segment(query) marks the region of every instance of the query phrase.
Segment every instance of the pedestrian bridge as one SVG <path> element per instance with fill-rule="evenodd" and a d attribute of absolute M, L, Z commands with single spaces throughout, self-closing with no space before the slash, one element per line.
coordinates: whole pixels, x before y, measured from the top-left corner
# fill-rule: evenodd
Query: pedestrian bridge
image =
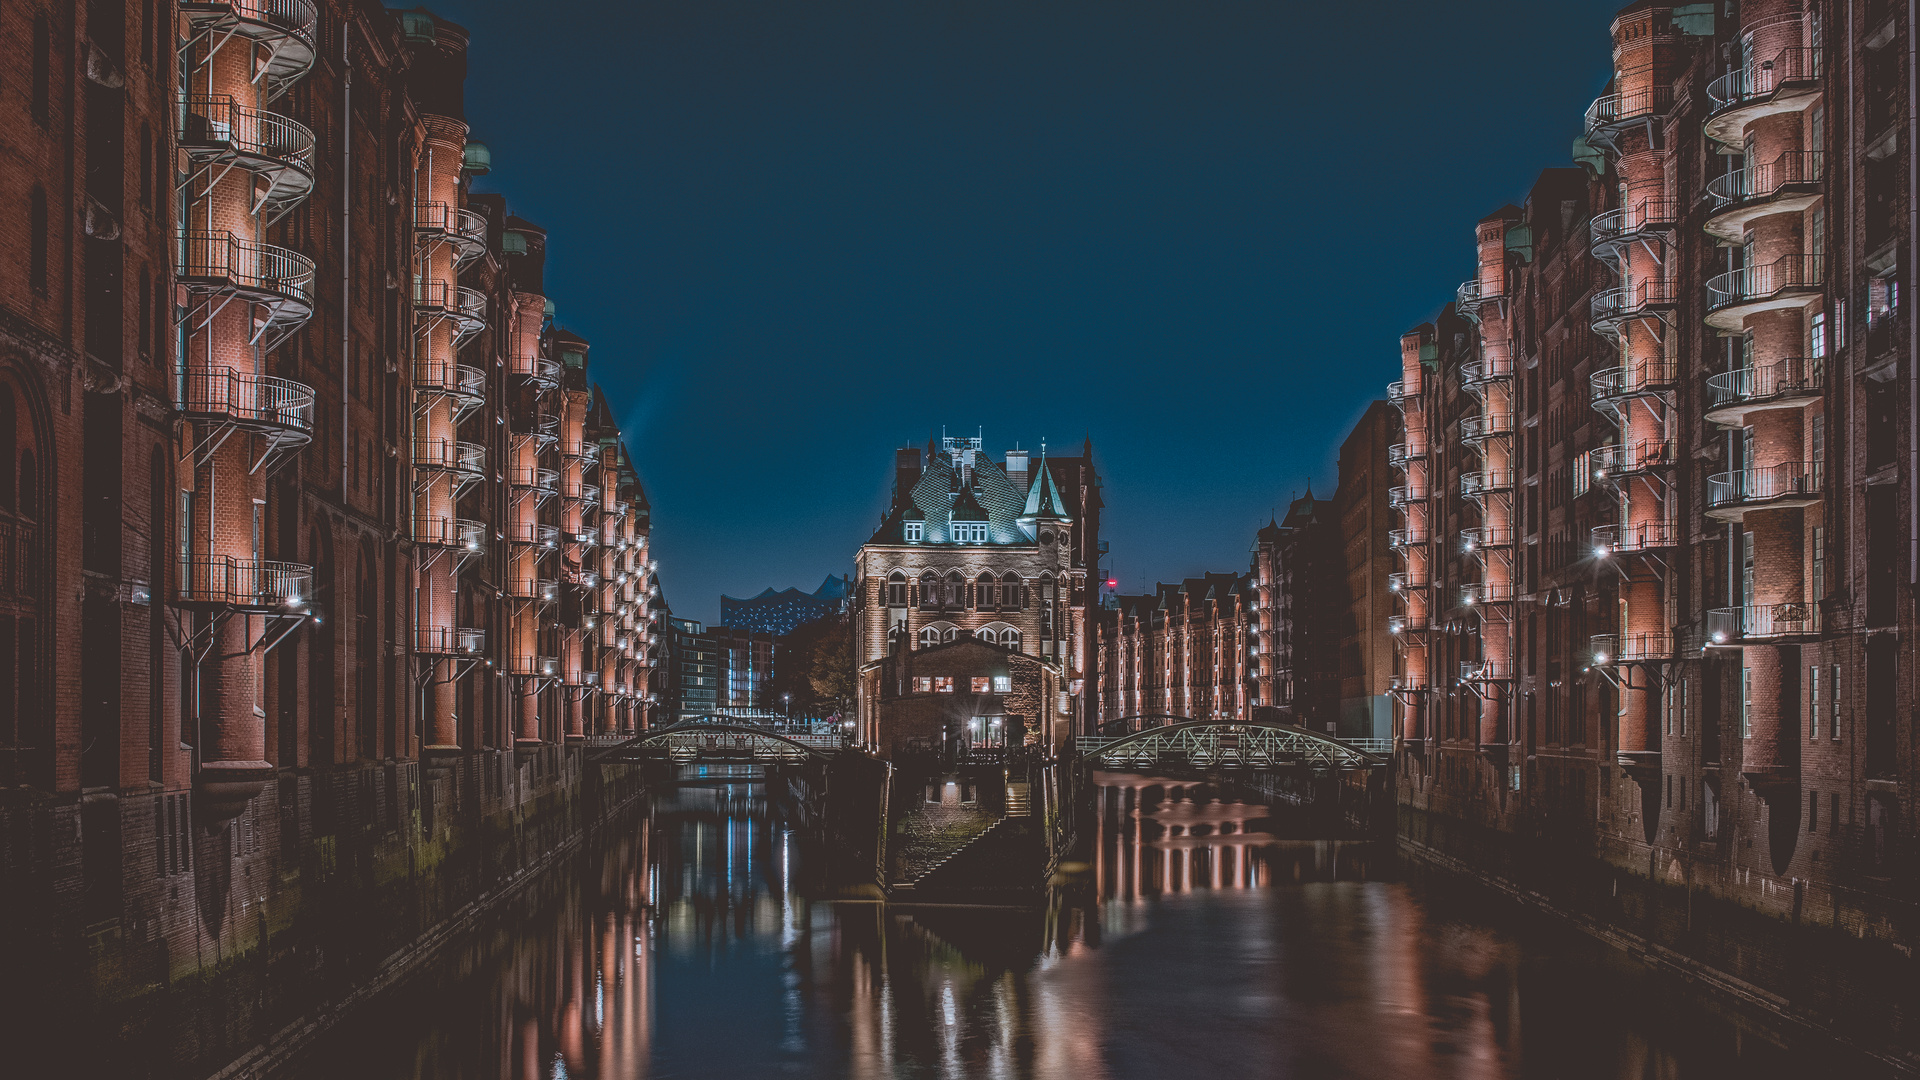
<path fill-rule="evenodd" d="M 1178 765 L 1200 768 L 1238 768 L 1255 769 L 1303 766 L 1326 769 L 1368 769 L 1385 765 L 1391 748 L 1389 740 L 1343 740 L 1294 726 L 1253 722 L 1200 721 L 1176 716 L 1127 717 L 1106 726 L 1107 730 L 1144 724 L 1143 729 L 1132 733 L 1077 737 L 1074 745 L 1079 756 L 1094 767 L 1111 770 L 1150 769 Z"/>
<path fill-rule="evenodd" d="M 665 761 L 677 764 L 750 762 L 797 763 L 813 758 L 828 759 L 845 744 L 841 734 L 786 731 L 718 720 L 697 719 L 640 734 L 604 747 L 594 761 Z"/>

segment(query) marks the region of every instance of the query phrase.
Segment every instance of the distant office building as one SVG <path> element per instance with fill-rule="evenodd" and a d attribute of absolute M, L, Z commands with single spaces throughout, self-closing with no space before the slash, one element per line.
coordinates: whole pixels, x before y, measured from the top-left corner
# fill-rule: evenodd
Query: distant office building
<path fill-rule="evenodd" d="M 770 688 L 774 662 L 774 636 L 770 633 L 724 626 L 709 629 L 707 636 L 714 642 L 716 662 L 718 666 L 717 702 L 718 712 L 745 719 L 762 719 L 781 714 L 781 703 L 770 699 Z"/>
<path fill-rule="evenodd" d="M 667 675 L 663 713 L 674 722 L 712 715 L 719 712 L 720 696 L 719 648 L 714 636 L 699 621 L 669 616 L 667 640 Z"/>
<path fill-rule="evenodd" d="M 807 594 L 793 588 L 778 592 L 769 587 L 755 597 L 740 599 L 723 595 L 720 599 L 721 624 L 726 627 L 760 632 L 776 636 L 782 636 L 805 624 L 846 611 L 851 588 L 848 578 L 829 575 L 815 593 Z"/>

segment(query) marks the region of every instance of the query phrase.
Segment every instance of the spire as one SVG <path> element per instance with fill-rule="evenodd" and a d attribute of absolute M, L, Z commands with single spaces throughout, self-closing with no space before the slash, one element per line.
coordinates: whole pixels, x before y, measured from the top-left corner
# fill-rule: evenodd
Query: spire
<path fill-rule="evenodd" d="M 1068 520 L 1064 504 L 1052 480 L 1050 471 L 1047 467 L 1045 445 L 1043 441 L 1039 464 L 1034 478 L 1030 486 L 1022 516 L 1028 520 L 1043 517 Z"/>

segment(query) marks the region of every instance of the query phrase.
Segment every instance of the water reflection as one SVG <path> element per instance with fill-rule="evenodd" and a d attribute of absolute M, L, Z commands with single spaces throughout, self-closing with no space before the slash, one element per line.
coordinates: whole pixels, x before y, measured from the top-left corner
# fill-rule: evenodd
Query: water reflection
<path fill-rule="evenodd" d="M 1289 838 L 1290 814 L 1206 786 L 1118 775 L 1101 777 L 1090 885 L 1061 891 L 1046 910 L 911 908 L 809 898 L 837 895 L 813 870 L 824 862 L 782 825 L 756 785 L 691 786 L 659 797 L 634 826 L 580 858 L 576 873 L 554 875 L 428 977 L 410 983 L 333 1034 L 296 1076 L 454 1077 L 463 1080 L 778 1076 L 823 1077 L 1297 1077 L 1580 1078 L 1642 1080 L 1831 1075 L 1834 1061 L 1817 1047 L 1775 1045 L 1579 939 L 1493 929 L 1484 898 L 1417 890 L 1392 879 L 1386 854 L 1363 845 Z"/>

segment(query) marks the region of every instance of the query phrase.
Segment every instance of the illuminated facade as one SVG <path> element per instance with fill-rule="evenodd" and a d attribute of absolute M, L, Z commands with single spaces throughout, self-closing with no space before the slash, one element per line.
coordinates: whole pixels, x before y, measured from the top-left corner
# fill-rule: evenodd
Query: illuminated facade
<path fill-rule="evenodd" d="M 618 429 L 587 374 L 587 344 L 556 326 L 540 278 L 545 235 L 469 185 L 489 164 L 463 116 L 466 31 L 423 10 L 397 12 L 346 0 L 219 0 L 207 4 L 69 4 L 50 17 L 3 16 L 8 56 L 32 56 L 31 117 L 0 131 L 10 162 L 0 193 L 20 232 L 0 270 L 0 832 L 24 838 L 0 854 L 0 903 L 11 925 L 52 949 L 85 926 L 118 926 L 92 960 L 157 987 L 252 950 L 263 928 L 300 917 L 303 868 L 378 832 L 393 850 L 446 836 L 448 814 L 484 814 L 568 786 L 566 741 L 646 725 L 653 579 L 647 502 Z"/>
<path fill-rule="evenodd" d="M 1099 485 L 1089 441 L 1078 458 L 1010 451 L 998 462 L 983 451 L 980 438 L 947 438 L 926 447 L 897 450 L 892 503 L 872 537 L 858 552 L 854 582 L 855 661 L 859 668 L 857 703 L 862 741 L 872 747 L 890 747 L 887 704 L 902 690 L 883 679 L 882 663 L 890 654 L 970 639 L 1040 660 L 1040 666 L 1017 664 L 1018 671 L 1046 669 L 1052 693 L 1025 692 L 1037 703 L 1033 715 L 1022 717 L 1032 742 L 1054 749 L 1097 716 L 1097 635 L 1089 625 L 1098 586 L 1087 577 L 1098 561 Z"/>
<path fill-rule="evenodd" d="M 1247 720 L 1253 718 L 1254 686 L 1249 648 L 1254 593 L 1249 575 L 1209 574 L 1175 584 L 1158 584 L 1153 595 L 1120 595 L 1114 607 L 1103 614 L 1101 730 L 1110 734 L 1162 723 L 1164 718 Z"/>
<path fill-rule="evenodd" d="M 1499 209 L 1475 229 L 1476 272 L 1437 321 L 1407 334 L 1391 398 L 1405 415 L 1405 438 L 1395 446 L 1399 609 L 1394 615 L 1402 823 L 1469 822 L 1514 846 L 1563 843 L 1714 901 L 1872 936 L 1890 935 L 1886 899 L 1913 836 L 1910 646 L 1920 545 L 1914 541 L 1916 343 L 1899 285 L 1916 243 L 1909 222 L 1914 151 L 1904 4 L 1749 0 L 1737 7 L 1632 5 L 1612 21 L 1614 84 L 1587 112 L 1574 167 L 1544 172 L 1524 206 Z"/>

